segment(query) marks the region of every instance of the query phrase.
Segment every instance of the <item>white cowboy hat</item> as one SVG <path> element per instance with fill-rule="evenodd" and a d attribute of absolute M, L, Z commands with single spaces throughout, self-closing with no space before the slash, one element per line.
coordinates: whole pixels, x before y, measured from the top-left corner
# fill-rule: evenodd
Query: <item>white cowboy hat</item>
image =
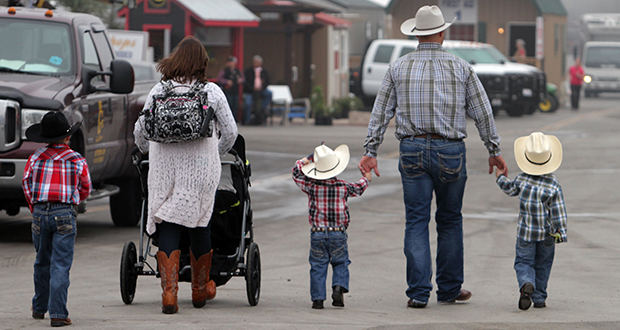
<path fill-rule="evenodd" d="M 450 23 L 446 23 L 440 8 L 435 5 L 430 6 L 426 5 L 418 10 L 415 17 L 407 20 L 401 25 L 401 32 L 406 35 L 417 36 L 426 36 L 435 34 L 445 30 L 455 22 L 456 16 Z"/>
<path fill-rule="evenodd" d="M 316 147 L 313 155 L 314 161 L 302 167 L 302 172 L 307 176 L 314 179 L 325 180 L 334 177 L 343 172 L 348 165 L 350 156 L 348 146 L 343 144 L 333 150 L 323 144 Z"/>
<path fill-rule="evenodd" d="M 515 140 L 514 147 L 515 156 L 517 164 L 522 171 L 531 175 L 542 175 L 551 173 L 558 169 L 562 161 L 562 145 L 557 137 L 550 135 L 545 135 L 540 132 L 535 132 L 527 136 L 521 137 Z"/>

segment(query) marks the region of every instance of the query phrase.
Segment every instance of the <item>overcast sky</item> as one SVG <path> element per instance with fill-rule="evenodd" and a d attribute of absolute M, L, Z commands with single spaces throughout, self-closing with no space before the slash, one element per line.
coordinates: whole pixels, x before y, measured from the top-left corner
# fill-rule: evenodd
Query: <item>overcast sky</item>
<path fill-rule="evenodd" d="M 377 3 L 385 7 L 390 0 L 368 0 L 376 3 Z"/>

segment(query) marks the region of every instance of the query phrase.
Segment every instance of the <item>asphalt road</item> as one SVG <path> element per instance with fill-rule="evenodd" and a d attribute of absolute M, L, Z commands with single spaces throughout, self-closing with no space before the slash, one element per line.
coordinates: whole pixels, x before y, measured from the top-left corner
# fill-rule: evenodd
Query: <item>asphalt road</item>
<path fill-rule="evenodd" d="M 556 174 L 563 188 L 569 217 L 569 242 L 558 245 L 548 291 L 547 308 L 521 311 L 517 308 L 518 290 L 513 267 L 518 200 L 504 195 L 494 183 L 494 175 L 489 175 L 486 152 L 471 121 L 467 141 L 468 179 L 464 203 L 465 287 L 473 292 L 473 298 L 465 304 L 439 305 L 433 292 L 428 308 L 419 310 L 406 308 L 405 259 L 403 253 L 404 212 L 400 180 L 397 169 L 398 145 L 390 128 L 379 151 L 380 178 L 375 177 L 364 196 L 350 200 L 352 222 L 349 231 L 351 292 L 345 295 L 345 309 L 332 308 L 328 300 L 325 310 L 312 310 L 309 292 L 309 233 L 306 198 L 289 177 L 295 160 L 309 154 L 323 140 L 330 148 L 346 142 L 351 150 L 351 163 L 341 177 L 350 181 L 358 179 L 357 163 L 363 152 L 362 144 L 367 128 L 338 122 L 333 126 L 321 127 L 295 122 L 287 127 L 239 127 L 247 142 L 247 148 L 253 171 L 251 193 L 255 218 L 255 241 L 260 245 L 262 264 L 262 290 L 259 304 L 253 308 L 248 304 L 244 278 L 233 278 L 218 290 L 217 297 L 201 309 L 192 308 L 190 283 L 180 283 L 178 314 L 162 315 L 159 279 L 147 276 L 139 277 L 135 300 L 130 306 L 122 302 L 119 289 L 119 266 L 123 244 L 128 241 L 138 242 L 138 228 L 114 228 L 105 199 L 90 203 L 87 212 L 79 217 L 75 257 L 71 277 L 68 308 L 74 323 L 70 328 L 110 329 L 374 329 L 620 329 L 620 234 L 618 198 L 620 95 L 604 95 L 597 99 L 584 99 L 579 112 L 563 108 L 552 114 L 538 113 L 518 119 L 499 114 L 496 119 L 502 142 L 502 150 L 513 178 L 518 172 L 512 146 L 515 139 L 535 131 L 556 135 L 564 145 L 564 161 Z M 26 208 L 17 217 L 0 216 L 0 329 L 32 329 L 49 327 L 49 320 L 35 320 L 30 317 L 30 306 L 33 293 L 32 270 L 35 255 L 30 239 L 30 219 Z M 432 247 L 435 239 L 434 227 L 431 223 Z"/>

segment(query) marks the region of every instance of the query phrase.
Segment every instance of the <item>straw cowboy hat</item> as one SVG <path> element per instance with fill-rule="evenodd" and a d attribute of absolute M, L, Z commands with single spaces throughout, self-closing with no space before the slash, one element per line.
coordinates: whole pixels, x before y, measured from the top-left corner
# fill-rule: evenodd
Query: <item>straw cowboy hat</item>
<path fill-rule="evenodd" d="M 430 6 L 426 5 L 418 10 L 415 17 L 407 20 L 401 25 L 401 32 L 406 35 L 415 36 L 426 36 L 435 34 L 445 30 L 455 22 L 456 16 L 450 23 L 446 23 L 440 8 L 435 5 Z"/>
<path fill-rule="evenodd" d="M 77 131 L 81 124 L 81 121 L 71 126 L 64 115 L 60 112 L 51 111 L 45 114 L 41 122 L 41 123 L 30 126 L 26 131 L 26 137 L 30 140 L 35 142 L 50 143 L 59 141 L 71 135 Z"/>
<path fill-rule="evenodd" d="M 562 161 L 562 145 L 557 137 L 550 135 L 545 135 L 540 132 L 535 132 L 527 136 L 518 138 L 514 144 L 514 151 L 517 164 L 522 171 L 531 175 L 542 175 L 551 173 L 558 169 Z"/>
<path fill-rule="evenodd" d="M 324 145 L 317 146 L 313 154 L 314 162 L 307 164 L 302 167 L 302 172 L 307 176 L 314 179 L 325 180 L 334 177 L 343 172 L 348 165 L 350 155 L 348 146 L 343 144 L 333 150 Z"/>

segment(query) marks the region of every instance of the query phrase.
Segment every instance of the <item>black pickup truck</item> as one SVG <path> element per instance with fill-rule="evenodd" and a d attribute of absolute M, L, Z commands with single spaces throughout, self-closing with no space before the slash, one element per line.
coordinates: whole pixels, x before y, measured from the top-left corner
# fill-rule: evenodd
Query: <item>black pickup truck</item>
<path fill-rule="evenodd" d="M 39 122 L 47 111 L 62 111 L 71 123 L 82 121 L 82 127 L 71 137 L 70 146 L 85 157 L 89 165 L 94 189 L 88 200 L 109 196 L 112 221 L 119 226 L 135 226 L 139 220 L 141 209 L 141 192 L 137 172 L 132 164 L 130 153 L 134 146 L 133 126 L 154 82 L 134 82 L 134 72 L 130 62 L 115 59 L 104 25 L 100 19 L 92 15 L 15 7 L 0 7 L 0 100 L 0 210 L 5 210 L 10 215 L 18 214 L 21 207 L 27 205 L 21 187 L 21 181 L 26 160 L 42 144 L 28 141 L 25 136 L 26 129 L 31 125 Z M 81 212 L 85 211 L 85 204 L 81 204 Z"/>

